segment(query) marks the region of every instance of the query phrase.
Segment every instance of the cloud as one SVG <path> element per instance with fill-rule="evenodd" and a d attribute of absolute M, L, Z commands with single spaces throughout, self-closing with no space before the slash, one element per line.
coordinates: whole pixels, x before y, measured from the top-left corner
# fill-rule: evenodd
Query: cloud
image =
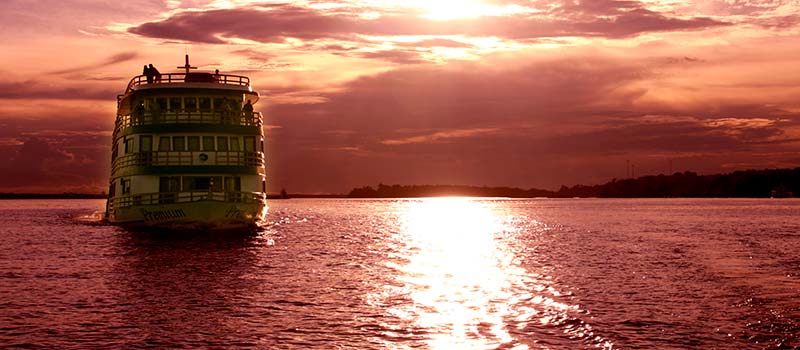
<path fill-rule="evenodd" d="M 136 53 L 147 51 L 148 60 L 166 67 L 187 42 L 198 43 L 191 51 L 214 58 L 202 66 L 223 67 L 249 75 L 261 90 L 269 157 L 269 186 L 284 185 L 291 191 L 340 192 L 370 183 L 452 183 L 556 187 L 562 184 L 600 182 L 619 175 L 627 159 L 645 174 L 672 158 L 676 169 L 711 171 L 738 164 L 790 164 L 800 151 L 800 132 L 797 33 L 798 1 L 738 0 L 669 1 L 575 0 L 480 0 L 508 7 L 467 18 L 436 17 L 396 2 L 380 2 L 390 8 L 357 6 L 366 2 L 291 2 L 279 5 L 260 5 L 245 1 L 171 1 L 165 10 L 163 1 L 150 0 L 149 5 L 125 3 L 126 12 L 100 0 L 65 5 L 51 0 L 39 3 L 12 0 L 0 15 L 9 40 L 4 81 L 0 81 L 0 162 L 5 172 L 21 153 L 36 156 L 44 143 L 60 157 L 49 159 L 69 181 L 38 172 L 42 184 L 103 184 L 108 174 L 108 132 L 113 128 L 114 96 L 124 88 L 126 66 L 138 60 Z M 31 78 L 55 65 L 47 79 Z M 54 55 L 51 46 L 70 45 Z M 18 169 L 34 169 L 32 163 Z"/>
<path fill-rule="evenodd" d="M 776 9 L 793 1 L 775 0 L 707 0 L 696 3 L 698 10 L 715 14 L 732 15 L 760 15 Z"/>
<path fill-rule="evenodd" d="M 663 97 L 681 98 L 682 89 L 666 89 L 660 80 L 669 78 L 669 72 L 693 69 L 703 72 L 718 64 L 712 59 L 700 66 L 676 66 L 670 59 L 650 57 L 620 61 L 601 54 L 583 53 L 558 57 L 488 58 L 480 62 L 461 62 L 438 66 L 410 66 L 352 80 L 335 91 L 322 93 L 317 103 L 290 104 L 273 103 L 266 113 L 273 124 L 283 126 L 267 137 L 272 179 L 283 187 L 335 192 L 370 183 L 446 183 L 556 188 L 562 184 L 602 182 L 625 174 L 625 160 L 635 163 L 640 174 L 666 172 L 667 159 L 674 162 L 676 170 L 722 171 L 725 164 L 755 162 L 754 154 L 772 154 L 761 157 L 773 164 L 785 164 L 787 156 L 778 150 L 798 150 L 797 138 L 788 131 L 800 126 L 800 115 L 774 104 L 776 100 L 768 94 L 752 94 L 752 103 L 698 89 L 690 93 L 705 102 L 693 105 L 665 103 Z M 652 99 L 648 86 L 658 86 L 659 100 Z M 324 175 L 315 175 L 312 168 L 325 167 Z M 345 149 L 359 149 L 357 156 Z"/>
<path fill-rule="evenodd" d="M 395 44 L 401 47 L 417 47 L 421 48 L 434 47 L 461 48 L 470 48 L 474 46 L 464 42 L 448 39 L 438 38 L 428 39 L 419 41 L 411 42 L 403 42 Z"/>
<path fill-rule="evenodd" d="M 76 73 L 89 72 L 98 70 L 100 68 L 132 60 L 136 58 L 140 57 L 140 53 L 133 51 L 121 52 L 108 57 L 103 60 L 94 63 L 82 65 L 60 70 L 53 71 L 45 74 L 51 74 L 58 75 Z"/>
<path fill-rule="evenodd" d="M 4 180 L 0 184 L 0 192 L 9 191 L 57 192 L 70 191 L 84 191 L 99 192 L 105 189 L 110 167 L 110 150 L 114 103 L 112 99 L 107 109 L 104 103 L 89 102 L 82 100 L 42 100 L 25 103 L 9 100 L 0 100 L 0 115 L 0 172 Z"/>
<path fill-rule="evenodd" d="M 365 58 L 376 59 L 403 64 L 414 64 L 427 62 L 420 55 L 418 52 L 406 50 L 382 50 L 378 51 L 357 52 L 343 53 L 339 53 L 342 55 L 355 56 Z"/>
<path fill-rule="evenodd" d="M 16 119 L 0 116 L 4 120 L 11 120 L 11 128 L 3 128 L 4 135 L 0 135 L 0 171 L 3 175 L 0 191 L 33 192 L 62 192 L 66 191 L 99 192 L 105 189 L 110 166 L 109 161 L 111 137 L 110 127 L 103 129 L 90 120 L 71 115 L 72 110 L 68 109 L 63 113 L 56 116 L 41 115 L 36 119 Z"/>
<path fill-rule="evenodd" d="M 415 143 L 421 143 L 446 142 L 447 140 L 461 138 L 468 138 L 477 135 L 483 135 L 499 131 L 499 128 L 476 128 L 472 129 L 462 129 L 441 131 L 430 134 L 420 135 L 400 139 L 386 140 L 379 142 L 385 145 L 399 145 Z"/>
<path fill-rule="evenodd" d="M 564 2 L 548 13 L 540 14 L 521 13 L 507 16 L 489 16 L 442 21 L 423 18 L 414 13 L 385 13 L 376 18 L 366 18 L 354 7 L 350 13 L 324 11 L 290 5 L 274 5 L 258 7 L 178 12 L 163 20 L 148 22 L 129 28 L 129 32 L 147 37 L 215 44 L 223 44 L 233 37 L 265 43 L 279 43 L 291 38 L 307 41 L 319 39 L 357 40 L 359 36 L 431 35 L 435 36 L 456 35 L 479 37 L 490 36 L 514 39 L 529 39 L 551 37 L 597 37 L 622 38 L 649 32 L 691 30 L 727 25 L 725 22 L 703 17 L 678 18 L 646 9 L 641 3 L 633 1 L 607 1 L 597 3 L 584 1 L 574 5 L 570 2 Z"/>
<path fill-rule="evenodd" d="M 256 61 L 261 61 L 265 62 L 273 59 L 278 56 L 276 53 L 265 52 L 252 49 L 241 49 L 232 51 L 232 53 L 243 56 L 251 60 Z"/>
<path fill-rule="evenodd" d="M 77 155 L 64 149 L 60 146 L 32 136 L 23 141 L 22 145 L 16 147 L 16 152 L 11 154 L 10 159 L 4 159 L 3 165 L 0 169 L 4 174 L 4 181 L 0 186 L 0 190 L 7 191 L 13 191 L 22 188 L 45 192 L 60 192 L 67 188 L 85 188 L 94 184 L 94 189 L 103 188 L 98 185 L 101 180 L 96 168 L 86 166 L 94 162 L 86 158 Z"/>
<path fill-rule="evenodd" d="M 0 81 L 0 99 L 54 99 L 77 100 L 100 100 L 113 101 L 119 91 L 101 86 L 91 85 L 77 85 L 80 83 L 70 82 L 50 82 L 46 83 L 38 81 L 30 80 L 28 81 L 6 82 Z"/>

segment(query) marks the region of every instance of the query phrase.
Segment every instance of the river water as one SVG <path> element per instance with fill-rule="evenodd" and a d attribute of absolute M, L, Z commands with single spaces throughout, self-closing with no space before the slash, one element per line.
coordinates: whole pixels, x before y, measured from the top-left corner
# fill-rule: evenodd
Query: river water
<path fill-rule="evenodd" d="M 268 224 L 255 232 L 225 233 L 135 231 L 105 224 L 99 218 L 103 200 L 0 201 L 0 347 L 50 348 L 143 348 L 244 347 L 282 349 L 800 349 L 800 200 L 678 199 L 620 200 L 605 199 L 525 200 L 442 198 L 389 200 L 271 200 Z"/>

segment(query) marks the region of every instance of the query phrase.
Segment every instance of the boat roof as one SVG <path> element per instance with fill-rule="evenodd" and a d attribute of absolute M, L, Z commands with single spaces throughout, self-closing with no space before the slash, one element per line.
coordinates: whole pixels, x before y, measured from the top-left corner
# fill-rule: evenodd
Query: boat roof
<path fill-rule="evenodd" d="M 184 69 L 184 72 L 160 73 L 154 76 L 140 75 L 133 77 L 128 84 L 126 88 L 125 93 L 118 96 L 118 101 L 119 107 L 125 105 L 124 101 L 128 99 L 134 92 L 150 90 L 171 89 L 202 89 L 225 90 L 247 94 L 249 99 L 252 103 L 256 103 L 259 97 L 257 92 L 253 91 L 248 77 L 239 75 L 221 73 L 217 70 L 213 72 L 201 71 L 189 71 L 198 68 L 189 65 L 189 57 L 187 53 L 186 58 L 185 65 L 176 68 Z"/>

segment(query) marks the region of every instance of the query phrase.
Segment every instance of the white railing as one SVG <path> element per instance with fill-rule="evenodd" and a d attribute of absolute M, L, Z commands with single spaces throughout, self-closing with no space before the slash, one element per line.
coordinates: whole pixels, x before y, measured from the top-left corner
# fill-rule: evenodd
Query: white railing
<path fill-rule="evenodd" d="M 255 126 L 260 128 L 263 124 L 263 118 L 260 112 L 233 112 L 211 111 L 201 111 L 189 112 L 185 111 L 177 112 L 173 111 L 169 112 L 156 112 L 149 111 L 122 115 L 118 116 L 115 123 L 115 132 L 119 131 L 123 128 L 134 126 L 160 124 L 205 124 L 234 125 Z"/>
<path fill-rule="evenodd" d="M 264 157 L 262 152 L 224 151 L 157 151 L 155 152 L 138 152 L 125 155 L 115 158 L 112 164 L 112 174 L 125 167 L 140 166 L 193 166 L 197 165 L 238 166 L 264 167 Z"/>
<path fill-rule="evenodd" d="M 261 203 L 265 202 L 266 198 L 265 194 L 257 192 L 222 192 L 197 191 L 193 192 L 170 192 L 148 193 L 122 196 L 108 199 L 108 209 L 121 208 L 142 205 L 149 205 L 179 203 L 185 203 L 201 201 L 209 201 L 239 203 Z"/>
<path fill-rule="evenodd" d="M 126 94 L 138 86 L 143 85 L 151 85 L 175 83 L 213 83 L 226 85 L 241 86 L 248 87 L 250 82 L 248 77 L 228 74 L 219 74 L 199 72 L 192 72 L 188 73 L 166 73 L 153 77 L 150 82 L 145 75 L 140 75 L 131 79 L 126 89 Z"/>

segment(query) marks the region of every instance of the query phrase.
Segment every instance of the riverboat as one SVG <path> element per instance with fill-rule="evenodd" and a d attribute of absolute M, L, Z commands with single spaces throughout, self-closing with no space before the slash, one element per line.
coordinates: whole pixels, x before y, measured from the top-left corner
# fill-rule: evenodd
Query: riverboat
<path fill-rule="evenodd" d="M 263 123 L 262 115 L 254 111 L 252 105 L 258 101 L 260 95 L 253 90 L 248 77 L 214 72 L 193 71 L 186 54 L 183 72 L 162 74 L 157 72 L 133 77 L 123 94 L 117 96 L 117 112 L 111 152 L 111 170 L 105 218 L 111 223 L 153 226 L 227 228 L 256 226 L 266 215 L 266 193 Z"/>

